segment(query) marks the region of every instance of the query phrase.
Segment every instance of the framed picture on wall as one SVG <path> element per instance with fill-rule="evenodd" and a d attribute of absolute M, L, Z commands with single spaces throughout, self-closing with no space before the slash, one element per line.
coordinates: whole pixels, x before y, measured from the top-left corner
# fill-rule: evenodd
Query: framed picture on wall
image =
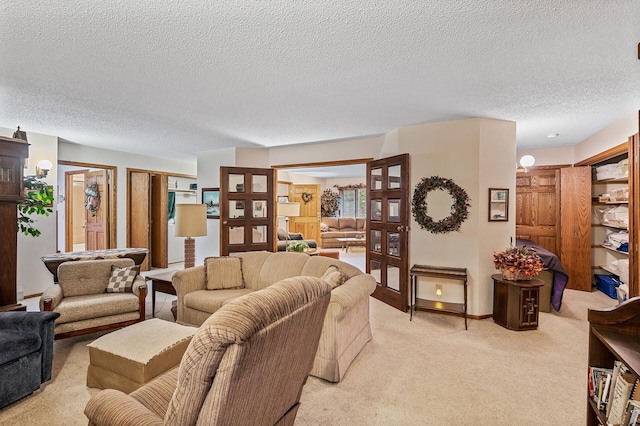
<path fill-rule="evenodd" d="M 206 205 L 207 218 L 219 219 L 220 215 L 220 188 L 202 188 L 202 203 Z"/>
<path fill-rule="evenodd" d="M 508 221 L 509 189 L 494 188 L 490 188 L 489 191 L 488 221 Z"/>

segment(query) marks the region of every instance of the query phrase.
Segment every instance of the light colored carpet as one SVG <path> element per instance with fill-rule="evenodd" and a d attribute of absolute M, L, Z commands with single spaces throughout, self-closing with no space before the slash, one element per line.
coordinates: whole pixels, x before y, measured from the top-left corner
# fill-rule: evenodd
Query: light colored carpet
<path fill-rule="evenodd" d="M 539 330 L 518 332 L 503 329 L 491 320 L 470 320 L 467 332 L 461 318 L 418 311 L 411 323 L 407 315 L 371 298 L 371 318 L 373 337 L 353 363 L 341 383 L 332 384 L 310 376 L 304 389 L 295 425 L 397 425 L 412 424 L 435 425 L 585 425 L 588 335 L 587 308 L 602 308 L 614 305 L 615 301 L 599 292 L 589 293 L 567 290 L 561 313 L 541 313 Z M 55 343 L 53 379 L 32 395 L 0 412 L 0 425 L 87 425 L 83 410 L 88 399 L 100 390 L 85 387 L 88 352 L 86 344 L 100 335 L 66 339 Z M 172 296 L 158 295 L 156 316 L 168 320 L 172 319 L 169 309 Z"/>

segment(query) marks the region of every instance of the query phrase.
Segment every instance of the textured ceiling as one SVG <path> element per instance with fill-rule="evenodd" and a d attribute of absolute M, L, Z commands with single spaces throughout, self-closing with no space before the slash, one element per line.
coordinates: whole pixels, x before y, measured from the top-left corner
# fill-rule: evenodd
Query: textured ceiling
<path fill-rule="evenodd" d="M 0 126 L 54 135 L 77 144 L 191 160 L 197 152 L 232 146 L 252 147 L 293 144 L 382 134 L 400 126 L 469 117 L 484 117 L 516 121 L 518 148 L 572 145 L 640 107 L 640 62 L 636 56 L 640 37 L 640 0 L 541 0 L 291 1 L 117 0 L 106 2 L 90 0 L 1 0 L 0 11 Z M 560 133 L 559 138 L 547 139 L 549 133 Z"/>

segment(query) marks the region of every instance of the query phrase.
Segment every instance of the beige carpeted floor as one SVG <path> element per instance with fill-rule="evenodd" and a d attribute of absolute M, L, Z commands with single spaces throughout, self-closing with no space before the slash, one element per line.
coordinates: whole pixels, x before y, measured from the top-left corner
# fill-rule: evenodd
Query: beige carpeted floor
<path fill-rule="evenodd" d="M 371 318 L 373 337 L 351 366 L 342 382 L 335 385 L 310 376 L 303 391 L 301 407 L 296 420 L 297 425 L 563 425 L 581 425 L 585 423 L 587 351 L 588 338 L 587 308 L 601 308 L 614 305 L 615 301 L 598 292 L 588 293 L 566 290 L 561 313 L 540 313 L 540 328 L 535 331 L 517 332 L 506 330 L 490 320 L 471 320 L 466 332 L 461 318 L 418 311 L 411 323 L 407 315 L 371 298 Z M 83 410 L 89 398 L 100 390 L 85 387 L 88 358 L 87 343 L 100 335 L 93 335 L 56 341 L 55 346 L 53 379 L 29 397 L 0 411 L 0 425 L 87 425 Z M 172 319 L 169 309 L 171 297 L 159 293 L 156 310 L 159 318 Z"/>

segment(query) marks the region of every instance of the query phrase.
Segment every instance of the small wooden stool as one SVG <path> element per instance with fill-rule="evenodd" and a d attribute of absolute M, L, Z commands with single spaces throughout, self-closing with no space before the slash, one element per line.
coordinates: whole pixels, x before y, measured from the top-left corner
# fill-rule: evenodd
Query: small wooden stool
<path fill-rule="evenodd" d="M 318 253 L 320 256 L 331 257 L 329 258 L 339 259 L 339 257 L 340 251 L 336 249 L 319 249 Z"/>

